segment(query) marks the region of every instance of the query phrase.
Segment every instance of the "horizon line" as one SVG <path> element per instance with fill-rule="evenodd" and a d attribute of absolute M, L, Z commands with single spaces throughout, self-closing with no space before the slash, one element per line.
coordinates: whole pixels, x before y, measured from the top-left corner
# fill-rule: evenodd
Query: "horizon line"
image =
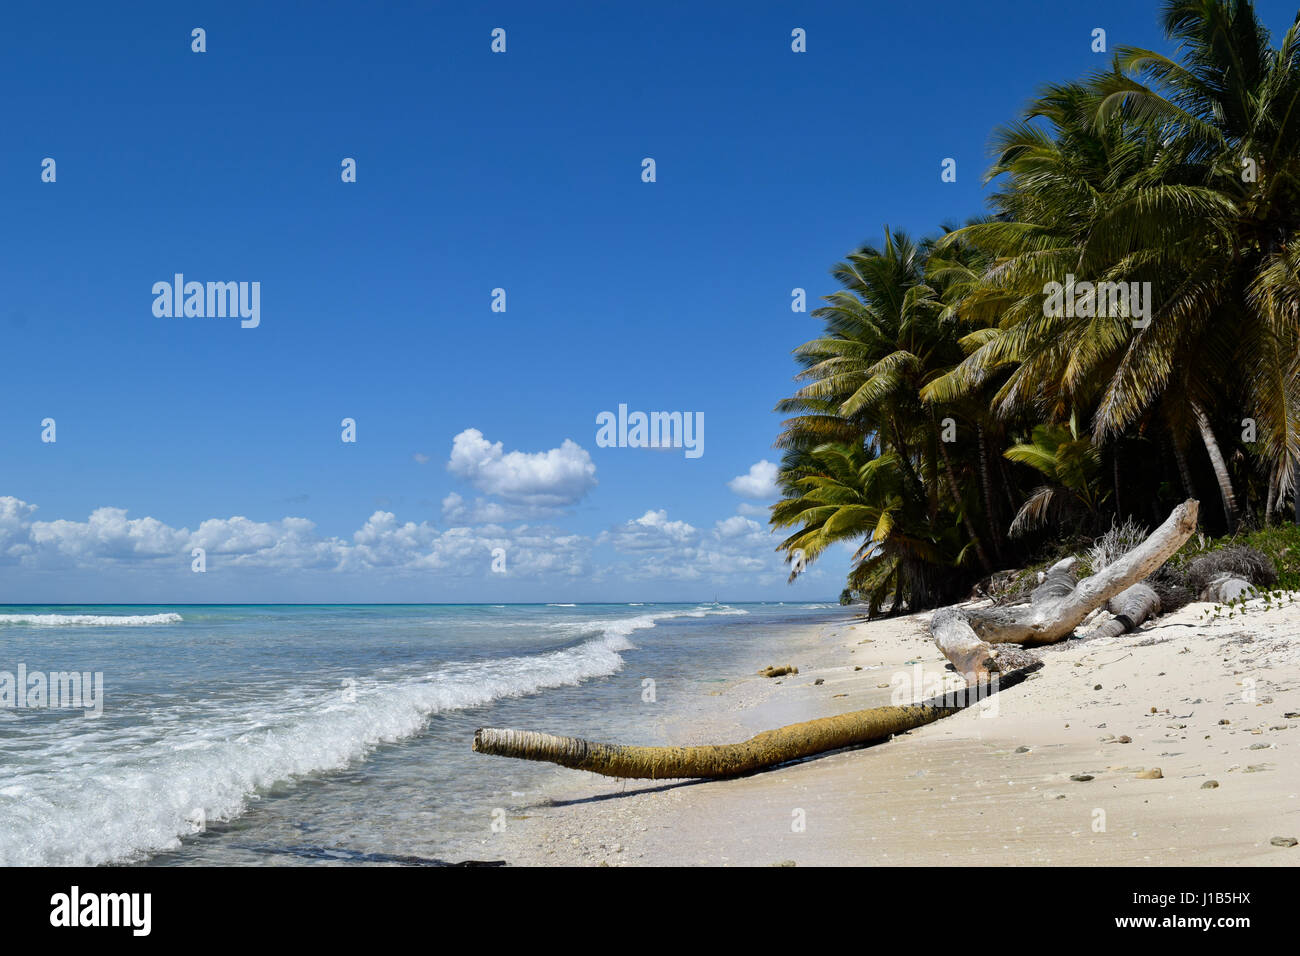
<path fill-rule="evenodd" d="M 799 598 L 793 602 L 757 600 L 722 601 L 690 600 L 665 600 L 633 602 L 614 601 L 590 602 L 509 602 L 476 601 L 472 602 L 163 602 L 68 602 L 0 603 L 0 608 L 30 607 L 339 607 L 464 606 L 625 606 L 642 604 L 741 604 L 838 603 L 838 599 Z"/>

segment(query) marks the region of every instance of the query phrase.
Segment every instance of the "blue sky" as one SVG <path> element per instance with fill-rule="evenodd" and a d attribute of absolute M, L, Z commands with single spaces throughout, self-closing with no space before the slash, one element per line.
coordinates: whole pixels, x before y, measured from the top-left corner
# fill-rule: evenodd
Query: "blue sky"
<path fill-rule="evenodd" d="M 1092 28 L 1106 28 L 1109 43 L 1163 47 L 1154 2 L 1076 4 L 446 4 L 24 4 L 8 10 L 0 42 L 5 138 L 0 153 L 6 367 L 0 386 L 0 599 L 7 602 L 826 599 L 838 594 L 849 554 L 836 551 L 791 587 L 765 527 L 763 469 L 755 463 L 777 461 L 774 403 L 791 389 L 791 349 L 817 332 L 816 320 L 790 311 L 791 289 L 806 287 L 811 302 L 834 290 L 827 269 L 886 224 L 921 234 L 981 212 L 988 137 L 1046 81 L 1070 79 L 1104 64 L 1090 49 Z M 704 413 L 705 454 L 597 447 L 595 417 L 618 407 Z M 179 272 L 196 281 L 260 281 L 262 322 L 153 315 L 152 285 Z M 1265 21 L 1280 33 L 1295 9 L 1263 2 Z M 208 549 L 206 574 L 190 571 L 196 542 Z M 957 183 L 939 181 L 944 157 L 958 160 Z M 342 158 L 356 158 L 357 183 L 340 182 Z M 356 419 L 357 442 L 341 442 L 341 419 Z M 807 53 L 791 52 L 793 28 L 807 30 Z M 641 182 L 642 158 L 655 158 L 657 182 Z M 506 550 L 506 574 L 492 573 L 490 551 Z M 191 52 L 192 28 L 206 30 L 206 53 Z M 506 29 L 506 53 L 490 52 L 495 27 Z M 43 158 L 56 159 L 57 181 L 41 182 Z M 41 442 L 44 418 L 56 419 L 57 442 Z M 491 311 L 492 289 L 506 289 L 506 312 Z"/>

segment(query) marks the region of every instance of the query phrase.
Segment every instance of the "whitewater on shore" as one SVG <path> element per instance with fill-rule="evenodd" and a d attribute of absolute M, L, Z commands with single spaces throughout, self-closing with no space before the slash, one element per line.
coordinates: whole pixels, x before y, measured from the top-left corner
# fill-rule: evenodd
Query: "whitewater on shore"
<path fill-rule="evenodd" d="M 661 741 L 665 718 L 697 698 L 714 677 L 761 659 L 798 623 L 847 613 L 831 605 L 668 605 L 645 602 L 637 605 L 283 606 L 148 608 L 0 608 L 0 670 L 103 672 L 105 698 L 102 717 L 71 710 L 0 709 L 0 865 L 142 863 L 157 865 L 436 862 L 452 847 L 500 825 L 503 806 L 554 777 L 554 768 L 511 761 L 492 767 L 468 748 L 475 727 L 520 725 L 567 733 Z"/>

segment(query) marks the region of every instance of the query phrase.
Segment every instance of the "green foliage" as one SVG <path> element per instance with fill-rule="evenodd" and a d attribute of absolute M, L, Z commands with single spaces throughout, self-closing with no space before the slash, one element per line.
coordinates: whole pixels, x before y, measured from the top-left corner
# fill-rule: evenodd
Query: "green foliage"
<path fill-rule="evenodd" d="M 831 271 L 840 287 L 815 314 L 823 334 L 796 349 L 799 389 L 776 407 L 789 415 L 777 443 L 784 451 L 774 525 L 796 529 L 779 547 L 812 560 L 834 541 L 858 544 L 847 591 L 879 608 L 921 607 L 959 594 L 993 570 L 1035 560 L 1048 537 L 1097 531 L 1127 517 L 1151 527 L 1184 497 L 1197 497 L 1206 529 L 1219 533 L 1269 522 L 1300 483 L 1300 108 L 1300 25 L 1292 25 L 1273 47 L 1249 0 L 1165 0 L 1162 21 L 1178 57 L 1123 47 L 1108 68 L 1080 80 L 1046 86 L 1019 120 L 995 132 L 992 214 L 931 241 L 886 231 L 883 246 L 859 248 Z M 1300 586 L 1291 530 L 1265 529 L 1258 546 L 1278 563 L 1282 586 Z M 1080 280 L 1068 311 L 1046 307 L 1048 283 L 1066 284 L 1068 274 Z M 1151 290 L 1145 302 L 1102 295 L 1102 283 Z"/>
<path fill-rule="evenodd" d="M 1234 548 L 1250 548 L 1266 556 L 1276 569 L 1276 582 L 1272 587 L 1285 591 L 1300 591 L 1300 525 L 1287 524 L 1217 538 L 1193 537 L 1167 562 L 1171 568 L 1186 572 L 1198 557 Z"/>
<path fill-rule="evenodd" d="M 798 414 L 787 421 L 777 445 L 786 449 L 778 479 L 784 497 L 771 511 L 774 527 L 796 529 L 779 545 L 792 563 L 814 560 L 835 542 L 858 544 L 848 586 L 874 612 L 930 605 L 960 597 L 980 575 L 991 573 L 1004 517 L 988 504 L 992 487 L 984 482 L 1002 428 L 974 403 L 923 403 L 919 395 L 926 383 L 961 359 L 957 329 L 943 318 L 944 283 L 924 277 L 930 244 L 917 244 L 901 232 L 887 233 L 882 246 L 857 249 L 833 273 L 845 287 L 813 314 L 825 323 L 827 333 L 795 350 L 803 386 L 777 408 Z"/>
<path fill-rule="evenodd" d="M 1036 489 L 1018 512 L 1011 526 L 1011 534 L 1018 534 L 1027 529 L 1043 525 L 1052 517 L 1059 522 L 1074 505 L 1096 523 L 1099 507 L 1111 494 L 1100 485 L 1102 458 L 1100 449 L 1088 438 L 1080 439 L 1073 427 L 1061 425 L 1038 425 L 1033 428 L 1031 442 L 1014 445 L 1003 453 L 1007 459 L 1034 468 L 1050 482 Z"/>

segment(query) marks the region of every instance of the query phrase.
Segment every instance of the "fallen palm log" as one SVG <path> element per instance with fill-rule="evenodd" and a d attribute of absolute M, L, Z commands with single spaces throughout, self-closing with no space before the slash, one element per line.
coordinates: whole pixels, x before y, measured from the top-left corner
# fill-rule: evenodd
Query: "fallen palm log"
<path fill-rule="evenodd" d="M 1153 588 L 1142 582 L 1133 585 L 1109 601 L 1106 607 L 1114 617 L 1093 628 L 1086 633 L 1087 638 L 1115 636 L 1134 630 L 1148 619 L 1159 614 L 1161 610 L 1160 598 Z"/>
<path fill-rule="evenodd" d="M 1267 556 L 1255 549 L 1244 545 L 1206 552 L 1189 562 L 1186 574 L 1186 584 L 1199 600 L 1226 603 L 1253 596 L 1261 589 L 1267 590 L 1277 582 L 1277 573 L 1274 564 Z"/>
<path fill-rule="evenodd" d="M 1238 575 L 1229 572 L 1225 572 L 1215 576 L 1208 582 L 1199 595 L 1199 599 L 1203 601 L 1213 601 L 1217 603 L 1229 603 L 1243 597 L 1248 598 L 1255 596 L 1258 590 L 1250 581 Z"/>
<path fill-rule="evenodd" d="M 980 639 L 988 643 L 1013 643 L 1025 645 L 1038 645 L 1054 643 L 1070 635 L 1090 612 L 1151 574 L 1182 546 L 1195 528 L 1198 508 L 1197 500 L 1188 500 L 1174 509 L 1168 519 L 1139 545 L 1098 572 L 1077 582 L 1069 591 L 1055 597 L 1047 593 L 1035 604 L 1003 608 L 965 609 L 960 612 Z"/>
<path fill-rule="evenodd" d="M 476 752 L 552 763 L 614 777 L 659 779 L 732 777 L 841 748 L 877 742 L 959 712 L 987 695 L 1014 686 L 1042 665 L 1038 661 L 1020 670 L 1003 674 L 983 687 L 936 696 L 918 704 L 872 708 L 795 724 L 761 733 L 741 743 L 684 747 L 626 746 L 520 730 L 483 728 L 476 730 L 472 749 Z"/>
<path fill-rule="evenodd" d="M 957 672 L 965 677 L 969 686 L 976 679 L 983 679 L 995 674 L 1011 672 L 1028 666 L 1036 661 L 1032 654 L 1014 645 L 1005 644 L 993 645 L 983 640 L 976 634 L 960 611 L 954 608 L 942 608 L 935 612 L 930 625 L 935 643 Z"/>
<path fill-rule="evenodd" d="M 1073 555 L 1056 562 L 1043 576 L 1043 579 L 1031 594 L 1031 604 L 1043 604 L 1058 600 L 1071 592 L 1078 583 L 1074 570 L 1077 560 Z"/>

